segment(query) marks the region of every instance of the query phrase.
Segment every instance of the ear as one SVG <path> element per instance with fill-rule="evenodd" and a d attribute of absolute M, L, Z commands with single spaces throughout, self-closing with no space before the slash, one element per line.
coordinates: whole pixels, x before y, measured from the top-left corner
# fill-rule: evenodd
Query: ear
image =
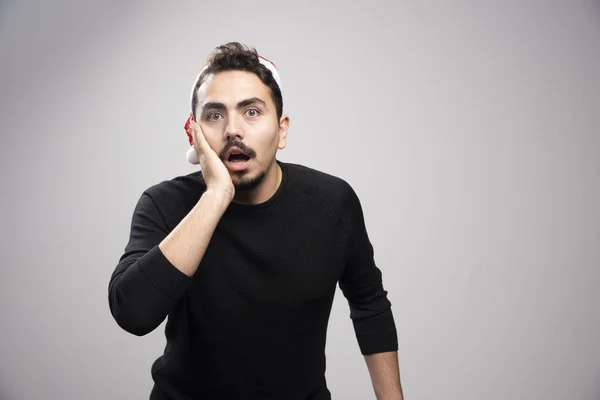
<path fill-rule="evenodd" d="M 280 150 L 285 148 L 287 143 L 287 135 L 290 122 L 289 116 L 285 115 L 282 115 L 282 116 L 279 123 L 279 138 L 278 149 L 281 149 Z"/>
<path fill-rule="evenodd" d="M 193 144 L 193 136 L 192 134 L 191 123 L 194 122 L 194 117 L 192 113 L 190 113 L 187 120 L 186 121 L 184 127 L 184 129 L 187 135 L 190 146 L 194 145 Z"/>

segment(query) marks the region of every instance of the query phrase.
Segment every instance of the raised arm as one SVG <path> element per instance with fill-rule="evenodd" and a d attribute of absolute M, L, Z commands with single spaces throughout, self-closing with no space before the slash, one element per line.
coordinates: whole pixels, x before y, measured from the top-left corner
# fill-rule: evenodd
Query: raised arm
<path fill-rule="evenodd" d="M 109 286 L 109 306 L 114 319 L 124 330 L 139 336 L 149 333 L 161 324 L 182 297 L 199 265 L 218 222 L 227 207 L 226 197 L 218 192 L 206 191 L 193 208 L 171 232 L 168 231 L 157 206 L 151 196 L 145 192 L 137 203 L 132 219 L 129 242 L 110 279 Z"/>
<path fill-rule="evenodd" d="M 220 219 L 233 199 L 235 190 L 228 171 L 214 150 L 210 148 L 199 125 L 192 122 L 194 143 L 203 172 L 203 177 L 207 188 L 197 203 L 186 216 L 170 232 L 155 201 L 147 191 L 141 197 L 136 206 L 132 220 L 130 237 L 124 253 L 112 275 L 109 284 L 109 305 L 113 317 L 124 330 L 139 336 L 147 334 L 157 328 L 175 307 L 184 294 L 203 257 L 212 236 Z"/>

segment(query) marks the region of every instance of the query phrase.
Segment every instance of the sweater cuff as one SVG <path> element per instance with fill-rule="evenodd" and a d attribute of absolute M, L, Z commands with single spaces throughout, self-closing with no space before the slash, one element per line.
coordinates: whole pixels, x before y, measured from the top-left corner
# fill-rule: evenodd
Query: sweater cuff
<path fill-rule="evenodd" d="M 139 266 L 140 270 L 153 286 L 172 299 L 178 300 L 182 298 L 190 283 L 192 278 L 188 276 L 176 268 L 163 254 L 158 245 L 155 245 L 145 256 Z"/>
<path fill-rule="evenodd" d="M 365 355 L 394 351 L 398 351 L 398 340 L 396 328 L 391 308 L 382 313 L 372 317 L 358 320 L 358 319 L 353 320 L 354 329 L 361 353 Z"/>

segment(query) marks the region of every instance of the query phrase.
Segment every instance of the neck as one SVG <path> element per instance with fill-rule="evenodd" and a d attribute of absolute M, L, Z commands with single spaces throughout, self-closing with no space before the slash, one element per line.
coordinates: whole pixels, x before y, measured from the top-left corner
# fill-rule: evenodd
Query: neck
<path fill-rule="evenodd" d="M 275 193 L 281 184 L 282 176 L 281 166 L 275 161 L 268 171 L 260 185 L 252 190 L 244 191 L 236 191 L 233 202 L 237 203 L 246 204 L 258 204 L 268 201 Z"/>

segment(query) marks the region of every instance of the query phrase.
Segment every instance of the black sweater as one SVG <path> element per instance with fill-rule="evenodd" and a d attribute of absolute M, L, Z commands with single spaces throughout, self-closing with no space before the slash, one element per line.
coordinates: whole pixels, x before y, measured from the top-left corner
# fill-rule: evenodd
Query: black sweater
<path fill-rule="evenodd" d="M 126 331 L 141 336 L 153 331 L 167 318 L 165 353 L 154 362 L 151 369 L 154 385 L 150 399 L 189 400 L 259 399 L 312 400 L 331 399 L 325 378 L 326 331 L 337 284 L 348 301 L 360 352 L 367 354 L 397 350 L 397 334 L 389 300 L 382 284 L 382 275 L 374 262 L 373 249 L 368 237 L 359 200 L 351 186 L 343 180 L 307 167 L 278 161 L 283 171 L 282 182 L 276 193 L 267 202 L 257 205 L 231 203 L 218 224 L 196 273 L 190 278 L 174 267 L 161 252 L 158 245 L 195 205 L 206 188 L 200 171 L 151 186 L 142 194 L 133 214 L 129 241 L 109 282 L 109 306 L 114 319 Z"/>

